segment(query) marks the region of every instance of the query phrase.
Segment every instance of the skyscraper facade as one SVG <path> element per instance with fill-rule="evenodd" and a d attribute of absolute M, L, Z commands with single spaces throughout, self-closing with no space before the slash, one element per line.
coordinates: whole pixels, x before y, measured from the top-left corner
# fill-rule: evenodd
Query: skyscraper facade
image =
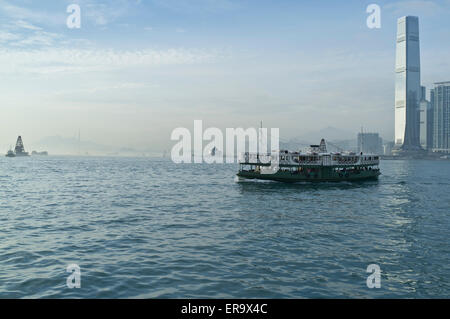
<path fill-rule="evenodd" d="M 421 149 L 420 145 L 419 104 L 421 99 L 420 58 L 419 27 L 418 17 L 408 16 L 398 19 L 397 30 L 396 56 L 395 103 L 395 148 L 399 150 L 412 151 Z"/>
<path fill-rule="evenodd" d="M 448 82 L 443 82 L 435 83 L 435 87 L 431 91 L 430 100 L 434 115 L 433 132 L 433 152 L 441 152 L 450 153 L 450 81 Z"/>
<path fill-rule="evenodd" d="M 426 98 L 426 88 L 422 86 L 421 89 L 421 98 L 419 106 L 420 110 L 419 121 L 420 119 L 420 144 L 423 149 L 429 151 L 432 149 L 433 141 L 433 128 L 434 116 L 432 106 L 430 102 Z"/>

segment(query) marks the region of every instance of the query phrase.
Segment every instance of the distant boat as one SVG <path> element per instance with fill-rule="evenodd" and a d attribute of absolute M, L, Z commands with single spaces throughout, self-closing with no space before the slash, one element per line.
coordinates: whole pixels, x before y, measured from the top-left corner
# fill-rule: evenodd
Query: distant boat
<path fill-rule="evenodd" d="M 218 156 L 219 156 L 223 153 L 216 147 L 213 147 L 209 153 L 209 155 L 213 157 Z"/>
<path fill-rule="evenodd" d="M 48 156 L 48 152 L 46 151 L 39 152 L 35 151 L 32 151 L 31 155 L 36 156 Z"/>
<path fill-rule="evenodd" d="M 15 153 L 11 150 L 9 150 L 5 156 L 8 157 L 16 157 Z"/>

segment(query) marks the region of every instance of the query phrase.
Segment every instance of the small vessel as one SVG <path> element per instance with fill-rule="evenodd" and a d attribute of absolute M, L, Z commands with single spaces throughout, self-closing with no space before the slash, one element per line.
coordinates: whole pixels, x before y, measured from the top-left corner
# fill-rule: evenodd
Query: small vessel
<path fill-rule="evenodd" d="M 209 153 L 210 156 L 215 157 L 216 155 L 219 156 L 223 153 L 216 147 L 213 147 Z"/>
<path fill-rule="evenodd" d="M 310 149 L 305 153 L 299 152 L 290 152 L 286 150 L 280 151 L 277 155 L 252 153 L 244 153 L 239 163 L 239 171 L 237 175 L 240 180 L 252 179 L 265 180 L 270 180 L 284 182 L 331 182 L 348 181 L 377 180 L 380 174 L 379 163 L 379 156 L 372 154 L 358 154 L 350 152 L 340 153 L 333 153 L 327 152 L 325 140 L 323 138 L 320 145 L 311 145 Z"/>
<path fill-rule="evenodd" d="M 36 151 L 32 151 L 31 155 L 32 154 L 34 156 L 48 156 L 48 152 L 46 151 L 40 151 L 42 152 Z"/>
<path fill-rule="evenodd" d="M 11 150 L 9 150 L 5 156 L 8 157 L 15 157 L 16 156 L 14 152 Z"/>

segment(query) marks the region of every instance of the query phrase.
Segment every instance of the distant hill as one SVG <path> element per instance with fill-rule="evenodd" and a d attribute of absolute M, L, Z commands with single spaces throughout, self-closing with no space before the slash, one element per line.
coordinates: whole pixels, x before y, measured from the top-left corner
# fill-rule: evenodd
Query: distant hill
<path fill-rule="evenodd" d="M 141 152 L 131 148 L 121 148 L 99 144 L 94 142 L 82 140 L 80 142 L 77 138 L 73 137 L 49 136 L 42 139 L 29 145 L 29 148 L 38 151 L 47 151 L 52 155 L 56 154 L 61 155 L 140 155 Z"/>
<path fill-rule="evenodd" d="M 356 139 L 357 132 L 349 131 L 332 127 L 327 127 L 317 131 L 313 131 L 300 135 L 299 139 L 306 141 L 310 141 L 317 145 L 320 142 L 321 138 L 325 138 L 327 140 L 347 140 Z"/>
<path fill-rule="evenodd" d="M 327 127 L 322 129 L 315 131 L 308 132 L 298 137 L 292 138 L 288 140 L 284 141 L 280 141 L 280 148 L 284 149 L 293 150 L 291 151 L 303 149 L 308 146 L 314 144 L 319 144 L 321 139 L 323 138 L 327 141 L 328 151 L 352 150 L 356 150 L 356 139 L 357 133 L 332 127 Z"/>

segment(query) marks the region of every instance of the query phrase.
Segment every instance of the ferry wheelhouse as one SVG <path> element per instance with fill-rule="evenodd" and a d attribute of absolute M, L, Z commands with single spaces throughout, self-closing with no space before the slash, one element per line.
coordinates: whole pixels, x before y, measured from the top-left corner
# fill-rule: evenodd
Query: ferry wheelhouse
<path fill-rule="evenodd" d="M 271 180 L 283 182 L 326 182 L 355 181 L 377 179 L 380 174 L 379 155 L 348 152 L 338 153 L 327 152 L 325 140 L 323 138 L 320 145 L 311 145 L 310 149 L 304 153 L 300 152 L 290 152 L 286 150 L 280 151 L 278 155 L 278 162 L 274 155 L 269 154 L 243 153 L 239 163 L 239 171 L 237 175 L 240 180 L 245 179 L 250 179 Z"/>

